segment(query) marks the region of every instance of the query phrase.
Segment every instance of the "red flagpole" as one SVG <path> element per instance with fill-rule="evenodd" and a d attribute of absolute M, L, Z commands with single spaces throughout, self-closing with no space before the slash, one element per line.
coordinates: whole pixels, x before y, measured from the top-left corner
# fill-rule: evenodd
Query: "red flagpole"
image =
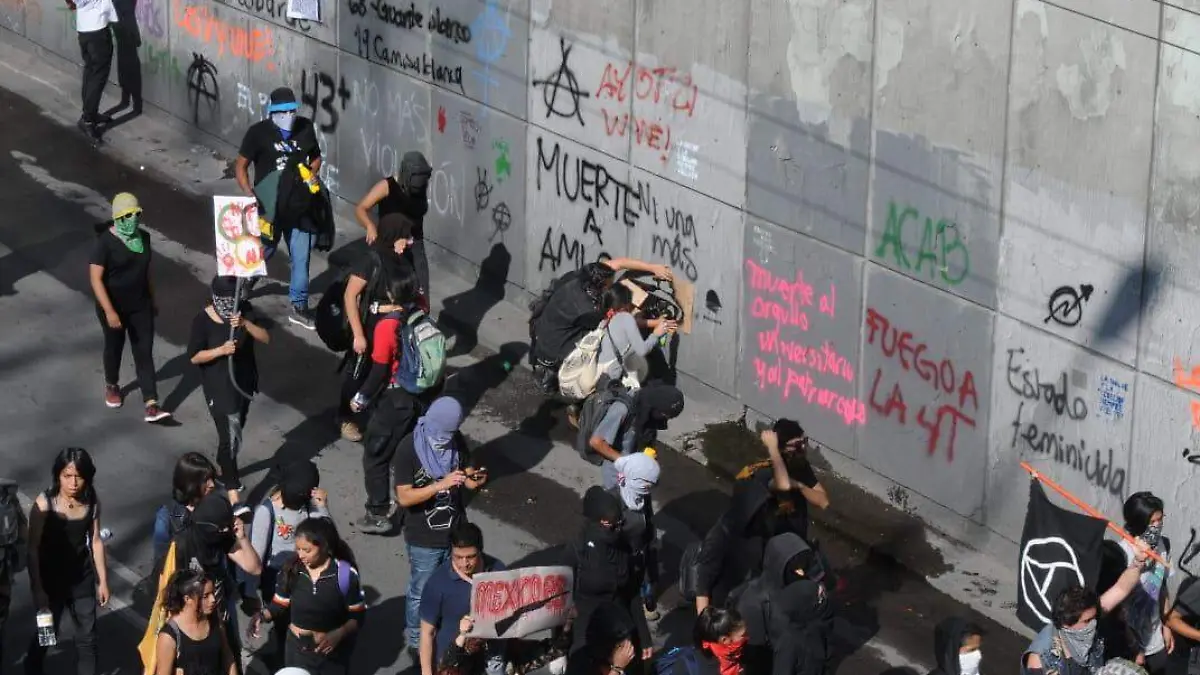
<path fill-rule="evenodd" d="M 1020 466 L 1029 473 L 1034 480 L 1038 480 L 1058 493 L 1071 503 L 1092 517 L 1106 521 L 1108 528 L 1136 548 L 1138 540 L 1094 508 L 1073 495 L 1040 472 L 1026 462 L 1021 462 Z M 1169 569 L 1170 565 L 1151 549 L 1147 555 L 1160 564 Z"/>

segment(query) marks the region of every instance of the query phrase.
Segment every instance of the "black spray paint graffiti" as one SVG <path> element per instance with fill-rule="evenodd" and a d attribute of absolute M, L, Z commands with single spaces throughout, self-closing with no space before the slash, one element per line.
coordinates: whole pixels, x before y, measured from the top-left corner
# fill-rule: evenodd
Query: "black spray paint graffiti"
<path fill-rule="evenodd" d="M 1061 326 L 1072 327 L 1078 325 L 1082 318 L 1083 304 L 1089 300 L 1095 288 L 1089 284 L 1082 284 L 1078 290 L 1070 286 L 1062 286 L 1055 290 L 1051 295 L 1048 301 L 1048 314 L 1043 323 L 1048 323 L 1052 320 Z"/>
<path fill-rule="evenodd" d="M 463 144 L 469 149 L 474 149 L 479 133 L 481 129 L 471 114 L 465 110 L 460 113 L 460 122 Z"/>
<path fill-rule="evenodd" d="M 339 112 L 334 100 L 340 100 L 340 109 L 344 111 L 351 96 L 350 92 L 346 87 L 344 78 L 339 78 L 336 85 L 332 75 L 322 72 L 314 71 L 310 77 L 306 70 L 302 70 L 301 81 L 301 104 L 312 109 L 312 120 L 324 133 L 331 133 L 337 130 L 339 122 Z"/>
<path fill-rule="evenodd" d="M 205 100 L 210 110 L 214 110 L 219 104 L 219 85 L 217 81 L 218 69 L 201 54 L 193 52 L 193 60 L 186 71 L 186 78 L 189 100 L 193 107 L 193 121 L 198 125 L 200 118 L 200 108 L 201 100 Z"/>
<path fill-rule="evenodd" d="M 572 46 L 568 45 L 565 39 L 560 37 L 561 65 L 549 78 L 531 82 L 536 87 L 542 87 L 547 119 L 554 116 L 568 119 L 574 117 L 584 126 L 582 114 L 582 99 L 590 97 L 590 94 L 581 90 L 578 79 L 569 65 L 568 61 Z M 561 92 L 565 98 L 560 108 L 559 97 Z"/>
<path fill-rule="evenodd" d="M 488 180 L 488 175 L 487 170 L 477 166 L 477 181 L 474 192 L 476 212 L 481 212 L 488 207 L 493 189 Z"/>
<path fill-rule="evenodd" d="M 1080 396 L 1071 397 L 1066 372 L 1061 372 L 1056 381 L 1040 381 L 1040 371 L 1035 368 L 1031 370 L 1020 364 L 1014 364 L 1014 358 L 1025 353 L 1024 348 L 1008 349 L 1007 374 L 1007 383 L 1011 391 L 1026 400 L 1044 402 L 1050 405 L 1058 416 L 1067 415 L 1070 420 L 1079 421 L 1087 419 L 1088 409 L 1086 401 Z"/>
<path fill-rule="evenodd" d="M 412 53 L 389 47 L 381 34 L 372 34 L 370 29 L 358 25 L 354 30 L 357 46 L 358 55 L 362 58 L 385 64 L 402 71 L 418 75 L 434 83 L 447 85 L 465 95 L 462 66 L 447 66 L 444 61 L 440 62 L 427 53 Z M 351 13 L 355 11 L 354 0 L 351 0 Z M 365 5 L 362 10 L 365 14 Z"/>
<path fill-rule="evenodd" d="M 1200 452 L 1197 452 L 1190 449 L 1184 449 L 1182 455 L 1188 462 L 1194 465 L 1200 465 Z"/>
<path fill-rule="evenodd" d="M 501 236 L 508 230 L 511 225 L 512 217 L 510 210 L 505 202 L 499 202 L 492 211 L 492 218 L 494 230 L 488 241 L 492 242 L 496 237 Z"/>
<path fill-rule="evenodd" d="M 1194 577 L 1200 576 L 1195 572 L 1187 567 L 1196 556 L 1200 554 L 1200 542 L 1197 541 L 1197 530 L 1194 528 L 1190 528 L 1190 534 L 1188 543 L 1183 549 L 1183 553 L 1178 563 L 1178 567 L 1191 576 Z"/>
<path fill-rule="evenodd" d="M 693 247 L 699 247 L 693 216 L 671 206 L 665 210 L 665 220 L 668 228 L 673 234 L 673 239 L 655 233 L 652 238 L 652 251 L 655 256 L 665 260 L 674 268 L 682 270 L 691 282 L 698 281 L 698 270 L 692 258 Z M 655 222 L 658 223 L 657 210 L 655 214 Z"/>

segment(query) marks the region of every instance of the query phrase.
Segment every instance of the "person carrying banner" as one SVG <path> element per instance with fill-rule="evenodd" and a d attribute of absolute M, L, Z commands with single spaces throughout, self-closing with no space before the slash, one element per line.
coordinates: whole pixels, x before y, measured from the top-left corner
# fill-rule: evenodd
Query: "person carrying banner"
<path fill-rule="evenodd" d="M 420 607 L 420 644 L 419 651 L 421 675 L 435 675 L 435 665 L 442 662 L 455 639 L 462 618 L 468 616 L 471 610 L 472 579 L 476 574 L 501 571 L 507 569 L 500 561 L 484 553 L 482 530 L 474 523 L 460 522 L 450 536 L 451 558 L 436 569 L 425 584 L 422 593 Z M 501 675 L 505 672 L 504 645 L 503 641 L 489 641 L 483 648 L 472 653 L 472 663 L 462 671 L 467 674 L 485 672 L 489 675 Z"/>
<path fill-rule="evenodd" d="M 1167 584 L 1170 577 L 1170 568 L 1151 560 L 1146 563 L 1138 585 L 1130 594 L 1125 603 L 1125 619 L 1135 638 L 1139 652 L 1135 658 L 1152 675 L 1166 675 L 1168 656 L 1174 647 L 1174 637 L 1170 628 L 1162 622 L 1169 604 L 1169 591 Z M 1169 561 L 1170 543 L 1162 534 L 1164 519 L 1164 502 L 1150 492 L 1137 492 L 1125 501 L 1123 512 L 1127 532 L 1142 541 L 1164 560 Z M 1134 546 L 1125 540 L 1119 542 L 1128 564 L 1133 562 Z"/>
<path fill-rule="evenodd" d="M 1116 609 L 1139 584 L 1150 549 L 1145 542 L 1139 541 L 1132 561 L 1114 585 L 1099 596 L 1089 588 L 1077 585 L 1066 587 L 1053 601 L 1051 622 L 1042 629 L 1023 653 L 1021 667 L 1021 675 L 1094 675 L 1103 664 L 1104 641 L 1096 637 L 1098 616 Z"/>

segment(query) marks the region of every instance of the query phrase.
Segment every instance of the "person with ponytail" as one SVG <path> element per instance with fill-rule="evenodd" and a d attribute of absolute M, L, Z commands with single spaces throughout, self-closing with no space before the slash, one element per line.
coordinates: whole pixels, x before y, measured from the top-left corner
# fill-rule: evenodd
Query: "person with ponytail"
<path fill-rule="evenodd" d="M 111 226 L 100 232 L 90 257 L 89 274 L 90 283 L 96 302 L 96 310 L 104 335 L 103 361 L 105 382 L 104 401 L 109 408 L 120 408 L 124 403 L 119 383 L 120 367 L 125 341 L 129 339 L 143 401 L 146 422 L 157 422 L 171 416 L 159 407 L 153 351 L 155 307 L 153 288 L 150 278 L 151 251 L 149 237 L 140 227 L 142 209 L 133 193 L 120 193 L 113 198 Z"/>
<path fill-rule="evenodd" d="M 219 623 L 213 620 L 217 604 L 217 597 L 214 582 L 198 569 L 186 568 L 174 573 L 168 581 L 164 593 L 163 605 L 168 618 L 158 635 L 156 649 L 155 675 L 237 675 L 237 665 L 231 648 Z"/>
<path fill-rule="evenodd" d="M 354 636 L 364 619 L 366 607 L 358 572 L 354 566 L 354 557 L 348 546 L 341 540 L 332 522 L 325 518 L 310 518 L 298 524 L 295 534 L 296 557 L 280 573 L 272 602 L 250 620 L 249 634 L 258 637 L 262 622 L 277 622 L 288 626 L 284 654 L 284 666 L 304 668 L 314 675 L 344 675 L 347 671 L 354 647 Z"/>
<path fill-rule="evenodd" d="M 694 640 L 700 666 L 699 673 L 705 675 L 741 675 L 747 671 L 743 663 L 744 649 L 747 643 L 746 623 L 736 610 L 709 606 L 703 610 L 697 618 L 694 629 Z M 686 675 L 677 665 L 672 675 Z"/>

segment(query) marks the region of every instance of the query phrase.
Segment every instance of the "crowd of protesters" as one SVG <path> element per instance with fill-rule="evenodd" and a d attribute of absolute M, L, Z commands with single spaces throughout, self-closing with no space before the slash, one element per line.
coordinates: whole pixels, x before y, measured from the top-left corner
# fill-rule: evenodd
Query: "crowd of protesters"
<path fill-rule="evenodd" d="M 798 422 L 782 418 L 760 434 L 764 459 L 739 474 L 729 508 L 681 557 L 678 589 L 695 610 L 694 629 L 689 638 L 657 651 L 652 638 L 663 572 L 652 496 L 663 472 L 657 460 L 657 436 L 685 407 L 666 356 L 683 317 L 647 311 L 638 298 L 637 277 L 670 283 L 671 268 L 631 259 L 599 260 L 557 279 L 531 308 L 529 361 L 542 390 L 565 405 L 581 458 L 600 469 L 581 501 L 582 524 L 561 562 L 574 570 L 572 619 L 533 649 L 472 636 L 472 577 L 506 568 L 485 550 L 485 535 L 469 516 L 466 496 L 489 481 L 460 431 L 468 411 L 440 376 L 445 343 L 429 316 L 430 279 L 423 239 L 431 166 L 420 152 L 405 154 L 396 175 L 381 179 L 356 207 L 368 247 L 332 295 L 343 377 L 337 423 L 344 439 L 363 443 L 364 513 L 350 525 L 368 535 L 403 529 L 409 567 L 403 636 L 411 667 L 424 675 L 524 673 L 546 664 L 559 675 L 624 675 L 628 673 L 822 675 L 832 667 L 838 578 L 809 529 L 809 508 L 826 509 L 831 500 L 807 460 L 809 440 Z M 308 460 L 280 466 L 261 504 L 246 505 L 238 460 L 251 400 L 260 385 L 254 350 L 270 346 L 270 334 L 246 298 L 254 285 L 218 275 L 193 322 L 187 352 L 198 373 L 217 432 L 214 457 L 192 452 L 178 458 L 171 493 L 154 522 L 154 606 L 139 650 L 146 673 L 196 675 L 241 673 L 244 637 L 268 636 L 261 656 L 273 671 L 314 675 L 349 673 L 359 631 L 369 614 L 356 559 L 334 524 L 316 465 Z M 1056 598 L 1052 620 L 1030 645 L 1018 667 L 1024 675 L 1089 675 L 1141 668 L 1153 675 L 1191 675 L 1190 647 L 1200 634 L 1200 588 L 1186 585 L 1174 603 L 1167 592 L 1169 569 L 1147 557 L 1169 558 L 1169 543 L 1161 537 L 1164 504 L 1150 493 L 1137 493 L 1125 504 L 1126 529 L 1141 541 L 1121 547 L 1122 566 L 1100 593 L 1079 586 Z M 69 448 L 54 459 L 49 484 L 17 526 L 28 553 L 28 571 L 36 609 L 49 617 L 25 655 L 26 673 L 38 673 L 60 630 L 71 627 L 79 675 L 96 673 L 96 614 L 110 599 L 95 464 L 85 449 Z M 308 287 L 310 252 L 329 243 L 330 215 L 308 186 L 320 168 L 321 152 L 310 121 L 297 115 L 296 95 L 285 87 L 270 94 L 267 118 L 247 131 L 234 170 L 240 187 L 259 201 L 266 254 L 285 242 L 289 248 L 291 323 L 321 332 L 322 314 L 309 308 Z M 112 220 L 98 232 L 89 275 L 104 338 L 104 403 L 113 408 L 124 404 L 117 378 L 126 337 L 131 344 L 147 423 L 170 417 L 158 404 L 153 365 L 155 296 L 150 279 L 151 252 L 136 196 L 123 192 L 112 201 Z M 937 672 L 952 675 L 1013 671 L 1018 664 L 983 664 L 983 629 L 958 617 L 939 623 L 934 642 Z M 16 564 L 6 565 L 6 604 Z M 239 610 L 251 619 L 239 629 Z"/>

